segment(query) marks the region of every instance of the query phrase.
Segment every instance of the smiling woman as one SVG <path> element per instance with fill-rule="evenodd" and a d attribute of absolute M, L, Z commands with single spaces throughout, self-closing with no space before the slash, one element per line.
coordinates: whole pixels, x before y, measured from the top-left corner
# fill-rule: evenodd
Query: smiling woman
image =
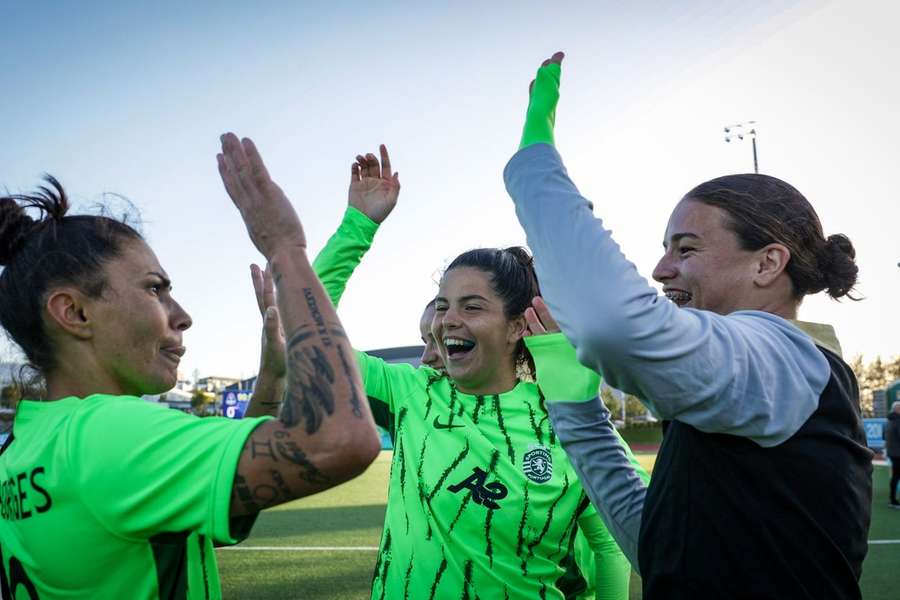
<path fill-rule="evenodd" d="M 228 193 L 241 212 L 250 237 L 270 263 L 281 306 L 276 311 L 289 335 L 281 419 L 199 418 L 143 401 L 140 397 L 173 388 L 191 318 L 173 298 L 171 282 L 151 249 L 131 226 L 104 216 L 68 215 L 69 202 L 61 185 L 53 178 L 35 194 L 0 197 L 0 322 L 46 383 L 43 395 L 20 401 L 12 433 L 0 451 L 0 597 L 57 598 L 220 598 L 214 544 L 233 544 L 247 536 L 259 510 L 326 489 L 359 474 L 375 457 L 380 446 L 368 408 L 358 402 L 362 389 L 354 362 L 343 359 L 351 351 L 342 327 L 306 259 L 302 227 L 287 198 L 271 180 L 253 143 L 226 134 L 218 165 Z"/>
<path fill-rule="evenodd" d="M 483 248 L 468 251 L 454 258 L 441 279 L 439 293 L 436 299 L 432 333 L 445 358 L 445 368 L 460 390 L 472 394 L 489 394 L 512 389 L 517 379 L 517 370 L 535 371 L 533 362 L 522 340 L 526 327 L 524 314 L 532 299 L 540 294 L 530 255 L 521 246 L 503 249 Z"/>
<path fill-rule="evenodd" d="M 528 329 L 525 314 L 539 290 L 530 255 L 523 248 L 482 248 L 462 253 L 443 273 L 430 327 L 422 331 L 425 344 L 432 342 L 437 354 L 426 347 L 427 366 L 389 363 L 360 351 L 356 353 L 361 369 L 365 391 L 377 423 L 391 432 L 394 448 L 384 529 L 372 587 L 372 598 L 424 598 L 469 597 L 526 599 L 595 597 L 601 600 L 626 600 L 631 569 L 587 498 L 549 422 L 545 405 L 543 381 L 519 375 L 535 373 L 531 357 L 522 340 Z M 381 147 L 381 165 L 374 155 L 358 156 L 352 168 L 349 204 L 343 222 L 313 263 L 333 301 L 338 303 L 350 276 L 371 243 L 379 224 L 391 213 L 399 194 L 399 181 L 391 171 L 386 149 Z M 582 369 L 572 357 L 557 357 L 555 348 L 546 343 L 540 351 L 544 364 L 552 359 L 559 379 L 571 384 Z M 548 392 L 571 400 L 572 386 L 547 388 Z M 586 556 L 577 557 L 576 545 Z"/>
<path fill-rule="evenodd" d="M 659 297 L 628 261 L 604 225 L 570 179 L 552 140 L 563 53 L 557 53 L 537 70 L 520 150 L 505 167 L 505 181 L 534 254 L 547 302 L 583 364 L 603 374 L 608 384 L 638 397 L 658 418 L 670 420 L 649 487 L 634 476 L 616 443 L 609 413 L 598 397 L 586 403 L 551 403 L 547 410 L 596 507 L 643 578 L 644 598 L 858 598 L 871 511 L 872 467 L 861 420 L 857 383 L 830 326 L 795 320 L 803 297 L 825 290 L 835 299 L 850 294 L 857 277 L 853 246 L 844 235 L 824 236 L 816 212 L 795 188 L 769 175 L 746 174 L 717 177 L 694 188 L 674 207 L 665 235 L 665 253 L 653 273 L 671 302 Z"/>

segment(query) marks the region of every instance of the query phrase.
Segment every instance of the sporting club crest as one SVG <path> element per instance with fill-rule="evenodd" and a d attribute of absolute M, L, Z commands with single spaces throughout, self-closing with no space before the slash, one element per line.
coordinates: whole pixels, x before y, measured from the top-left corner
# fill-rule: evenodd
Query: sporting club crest
<path fill-rule="evenodd" d="M 522 467 L 525 474 L 529 479 L 537 483 L 543 484 L 550 480 L 552 476 L 552 460 L 550 451 L 546 447 L 533 445 L 523 456 L 523 463 Z"/>

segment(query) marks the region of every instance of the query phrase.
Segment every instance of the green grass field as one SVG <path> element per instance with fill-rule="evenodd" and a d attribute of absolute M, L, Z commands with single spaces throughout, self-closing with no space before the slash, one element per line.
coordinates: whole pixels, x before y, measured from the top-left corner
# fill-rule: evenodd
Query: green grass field
<path fill-rule="evenodd" d="M 348 600 L 367 599 L 376 553 L 372 548 L 378 546 L 384 513 L 391 453 L 384 451 L 364 475 L 333 490 L 267 511 L 261 515 L 249 539 L 233 549 L 220 549 L 217 553 L 224 597 L 243 600 L 272 599 Z M 875 496 L 870 540 L 895 540 L 894 544 L 871 544 L 862 579 L 863 597 L 868 600 L 897 599 L 897 568 L 900 563 L 900 511 L 887 508 L 886 493 L 889 470 L 885 467 L 875 467 Z M 641 598 L 640 579 L 633 575 L 631 598 Z M 644 454 L 638 456 L 647 469 L 652 467 L 655 456 Z M 338 549 L 287 549 L 296 548 L 342 548 Z"/>

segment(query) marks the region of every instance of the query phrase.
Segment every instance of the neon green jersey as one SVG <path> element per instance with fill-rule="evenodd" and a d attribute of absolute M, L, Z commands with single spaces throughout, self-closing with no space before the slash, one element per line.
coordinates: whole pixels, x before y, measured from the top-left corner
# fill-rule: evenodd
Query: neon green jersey
<path fill-rule="evenodd" d="M 507 393 L 494 396 L 473 396 L 457 392 L 448 378 L 430 368 L 388 363 L 357 352 L 365 385 L 376 422 L 391 431 L 395 446 L 383 536 L 373 584 L 372 598 L 541 598 L 570 598 L 584 589 L 584 581 L 573 568 L 576 532 L 584 533 L 594 550 L 603 579 L 616 579 L 608 598 L 626 598 L 630 567 L 585 496 L 573 470 L 550 427 L 537 385 L 523 382 Z M 341 297 L 345 284 L 372 241 L 377 225 L 355 209 L 349 208 L 340 227 L 313 265 L 335 304 Z"/>
<path fill-rule="evenodd" d="M 231 420 L 211 417 L 201 419 L 129 396 L 93 395 L 83 399 L 73 397 L 51 402 L 21 401 L 17 411 L 12 440 L 0 457 L 0 547 L 2 553 L 4 597 L 50 599 L 96 599 L 217 598 L 221 597 L 213 543 L 232 544 L 245 537 L 254 518 L 228 519 L 233 476 L 246 438 L 263 419 Z"/>

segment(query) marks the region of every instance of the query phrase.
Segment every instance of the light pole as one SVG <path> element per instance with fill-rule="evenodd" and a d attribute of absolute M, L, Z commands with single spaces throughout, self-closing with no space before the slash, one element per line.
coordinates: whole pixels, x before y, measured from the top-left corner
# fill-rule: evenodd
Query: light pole
<path fill-rule="evenodd" d="M 756 139 L 757 134 L 755 121 L 747 121 L 747 122 L 726 126 L 724 128 L 726 142 L 730 142 L 733 138 L 742 141 L 747 136 L 752 142 L 754 169 L 754 173 L 759 174 L 758 165 Z"/>

